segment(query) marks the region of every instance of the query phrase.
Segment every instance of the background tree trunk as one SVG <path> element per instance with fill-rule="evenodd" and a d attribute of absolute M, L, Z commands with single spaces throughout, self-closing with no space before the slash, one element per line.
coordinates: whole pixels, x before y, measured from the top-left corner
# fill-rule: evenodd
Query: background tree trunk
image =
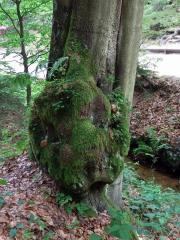
<path fill-rule="evenodd" d="M 25 43 L 24 22 L 24 18 L 21 13 L 21 9 L 20 4 L 21 6 L 21 1 L 16 1 L 16 9 L 18 20 L 19 25 L 19 29 L 18 34 L 19 34 L 20 42 L 21 54 L 23 62 L 24 72 L 25 74 L 29 75 L 28 57 L 27 54 Z M 26 87 L 26 100 L 27 106 L 30 106 L 31 100 L 31 85 L 29 82 Z"/>
<path fill-rule="evenodd" d="M 54 76 L 57 80 L 52 81 L 52 85 L 44 91 L 35 103 L 30 128 L 31 147 L 34 155 L 42 164 L 47 164 L 51 175 L 55 177 L 54 168 L 60 170 L 56 173 L 60 181 L 64 183 L 66 189 L 71 193 L 81 193 L 81 197 L 87 201 L 98 210 L 102 211 L 106 206 L 108 201 L 105 200 L 104 195 L 109 195 L 113 204 L 121 206 L 122 170 L 122 160 L 127 151 L 129 142 L 127 130 L 128 130 L 128 116 L 126 110 L 125 102 L 118 102 L 117 95 L 120 91 L 115 90 L 120 87 L 130 103 L 132 99 L 134 87 L 141 22 L 143 10 L 143 0 L 54 0 L 54 9 L 51 45 L 48 70 L 48 77 L 52 75 L 52 70 L 58 61 L 62 64 L 63 60 L 68 58 L 70 63 L 66 64 L 67 72 L 64 80 L 71 80 L 71 84 L 66 83 L 64 87 L 67 91 L 61 90 L 60 75 Z M 69 104 L 66 99 L 70 99 L 72 94 L 72 100 L 66 109 L 72 108 L 70 117 L 65 114 L 60 106 L 58 118 L 57 114 L 57 108 L 62 101 L 64 105 Z M 70 169 L 71 174 L 66 182 L 63 174 L 67 173 Z M 62 139 L 65 143 L 61 149 L 57 139 Z M 56 73 L 64 69 L 64 65 L 60 65 L 60 70 L 56 69 Z M 77 168 L 78 158 L 82 158 L 81 163 Z M 65 124 L 70 121 L 70 126 L 66 129 Z M 75 182 L 69 180 L 75 176 Z M 111 95 L 109 102 L 107 96 Z M 45 139 L 41 141 L 43 134 Z M 76 168 L 79 170 L 75 173 Z M 110 102 L 112 105 L 110 110 Z M 77 158 L 73 158 L 76 154 Z M 70 88 L 66 89 L 68 85 Z M 108 188 L 105 186 L 109 184 Z M 71 167 L 75 164 L 74 168 Z"/>

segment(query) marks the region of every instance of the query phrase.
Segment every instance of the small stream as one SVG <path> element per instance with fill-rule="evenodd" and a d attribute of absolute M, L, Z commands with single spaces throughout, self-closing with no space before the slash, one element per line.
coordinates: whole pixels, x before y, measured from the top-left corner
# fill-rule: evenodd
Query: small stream
<path fill-rule="evenodd" d="M 146 180 L 152 180 L 156 183 L 160 185 L 164 188 L 171 188 L 177 191 L 180 191 L 180 178 L 176 178 L 172 176 L 167 173 L 164 173 L 159 171 L 155 169 L 150 168 L 149 166 L 141 165 L 129 159 L 127 161 L 128 165 L 129 164 L 135 168 L 137 172 L 141 179 Z"/>
<path fill-rule="evenodd" d="M 180 81 L 180 69 L 179 65 L 180 61 L 180 53 L 179 55 L 180 47 L 180 42 L 179 42 L 175 44 L 170 44 L 146 46 L 143 48 L 146 49 L 146 50 L 145 54 L 144 54 L 139 57 L 139 62 L 146 65 L 147 62 L 147 68 L 156 72 L 159 77 L 164 76 L 170 76 L 170 78 L 174 77 L 178 80 Z M 154 182 L 161 185 L 162 187 L 167 188 L 171 188 L 177 191 L 180 191 L 180 178 L 175 178 L 167 173 L 158 171 L 159 170 L 152 169 L 148 166 L 141 165 L 129 160 L 131 162 L 129 164 L 134 166 L 136 170 L 140 177 L 144 180 L 154 180 Z M 150 51 L 148 51 L 148 49 L 162 49 L 160 48 L 167 49 L 174 49 L 178 50 L 177 53 L 170 53 L 168 54 L 160 52 L 161 53 L 154 53 Z"/>

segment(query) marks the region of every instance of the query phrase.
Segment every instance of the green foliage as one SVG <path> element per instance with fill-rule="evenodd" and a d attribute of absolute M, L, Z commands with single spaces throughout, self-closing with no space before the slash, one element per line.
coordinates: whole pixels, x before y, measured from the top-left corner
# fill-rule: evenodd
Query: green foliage
<path fill-rule="evenodd" d="M 113 84 L 115 81 L 115 76 L 111 74 L 110 74 L 106 77 L 105 81 L 106 79 L 107 83 L 109 83 Z"/>
<path fill-rule="evenodd" d="M 35 73 L 38 71 L 38 60 L 40 64 L 40 68 L 43 68 L 42 63 L 47 62 L 49 48 L 50 30 L 50 21 L 52 17 L 48 18 L 48 13 L 51 17 L 52 5 L 50 0 L 34 0 L 30 1 L 26 0 L 21 1 L 5 0 L 1 0 L 0 5 L 0 19 L 3 25 L 9 27 L 2 42 L 1 46 L 6 49 L 5 57 L 15 52 L 15 56 L 21 58 L 22 62 L 22 65 L 24 69 L 24 73 L 30 73 L 30 66 L 35 63 L 37 65 Z M 30 76 L 29 78 L 22 76 L 17 76 L 17 80 L 24 84 L 24 80 L 29 81 L 26 86 L 27 90 L 27 105 L 29 105 L 31 100 L 31 89 Z M 8 65 L 8 60 L 6 61 L 1 61 L 1 64 L 5 65 L 6 68 L 3 70 L 7 73 L 13 71 Z"/>
<path fill-rule="evenodd" d="M 102 237 L 98 236 L 100 235 L 95 234 L 91 234 L 89 240 L 102 240 Z"/>
<path fill-rule="evenodd" d="M 139 140 L 137 148 L 133 149 L 133 153 L 136 157 L 140 156 L 148 157 L 155 163 L 157 160 L 158 162 L 158 156 L 159 152 L 163 149 L 167 149 L 168 148 L 168 144 L 163 142 L 167 141 L 165 140 L 167 139 L 163 136 L 158 136 L 156 130 L 153 128 L 148 128 L 146 132 L 146 137 L 145 141 L 141 140 Z"/>
<path fill-rule="evenodd" d="M 77 203 L 73 202 L 73 201 L 72 197 L 63 193 L 57 193 L 56 197 L 56 201 L 59 206 L 64 207 L 67 212 L 70 213 L 73 211 L 75 211 L 80 215 L 84 217 L 94 217 L 96 216 L 96 212 L 87 204 L 83 202 L 79 202 Z"/>
<path fill-rule="evenodd" d="M 23 229 L 24 228 L 24 224 L 20 223 L 17 223 L 15 227 L 10 229 L 9 233 L 9 237 L 12 238 L 16 238 L 17 234 L 19 229 Z"/>
<path fill-rule="evenodd" d="M 152 71 L 148 69 L 147 68 L 147 64 L 146 66 L 139 64 L 137 68 L 137 76 L 139 76 L 143 78 L 146 78 L 152 75 Z M 136 84 L 137 86 L 137 81 Z"/>
<path fill-rule="evenodd" d="M 26 87 L 28 84 L 32 84 L 32 81 L 35 79 L 28 74 L 26 73 L 19 73 L 17 74 L 13 77 L 12 75 L 12 78 L 11 83 L 12 87 L 17 88 L 22 88 L 20 89 L 26 88 Z"/>
<path fill-rule="evenodd" d="M 83 202 L 80 202 L 75 205 L 75 206 L 78 213 L 80 215 L 84 217 L 97 217 L 97 213 L 87 204 Z"/>
<path fill-rule="evenodd" d="M 4 179 L 0 178 L 0 186 L 3 185 L 7 185 L 8 183 L 6 179 Z"/>
<path fill-rule="evenodd" d="M 33 47 L 29 48 L 27 52 L 29 59 L 29 64 L 33 63 L 37 57 L 40 49 L 44 48 L 48 44 L 50 37 L 50 27 L 52 11 L 52 4 L 50 0 L 34 0 L 30 1 L 28 0 L 24 0 L 20 2 L 20 7 L 21 15 L 23 15 L 24 35 L 24 40 L 25 46 L 33 45 Z M 3 42 L 1 46 L 7 48 L 7 55 L 11 53 L 14 48 L 20 47 L 21 40 L 19 35 L 16 29 L 20 30 L 19 29 L 19 24 L 17 15 L 16 4 L 11 0 L 1 0 L 0 15 L 0 20 L 2 25 L 9 27 Z M 46 54 L 39 56 L 39 60 L 43 58 Z M 9 16 L 11 17 L 7 17 L 7 13 Z"/>
<path fill-rule="evenodd" d="M 111 235 L 120 239 L 125 240 L 129 240 L 134 239 L 134 237 L 135 235 L 133 226 L 131 225 L 131 221 L 130 217 L 128 213 L 124 211 L 118 211 L 115 209 L 111 209 L 110 208 L 109 213 L 111 217 L 111 221 L 110 225 L 106 228 L 106 232 Z"/>
<path fill-rule="evenodd" d="M 140 48 L 140 53 L 139 51 L 140 57 L 138 62 L 137 71 L 136 77 L 137 75 L 136 83 L 136 87 L 142 89 L 143 87 L 141 80 L 145 79 L 149 79 L 155 75 L 155 71 L 154 72 L 153 69 L 155 70 L 156 67 L 156 63 L 153 58 L 152 60 L 150 57 L 147 57 L 147 54 L 144 58 L 145 51 L 141 49 Z"/>
<path fill-rule="evenodd" d="M 179 27 L 180 22 L 179 13 L 175 10 L 178 6 L 178 2 L 174 1 L 173 5 L 168 3 L 171 1 L 165 0 L 152 0 L 146 2 L 144 11 L 143 28 L 144 37 L 146 38 L 155 39 L 162 36 L 166 31 L 169 28 L 175 27 Z M 158 29 L 158 31 L 153 30 L 152 27 L 153 26 L 157 24 L 160 24 L 160 29 Z"/>
<path fill-rule="evenodd" d="M 10 239 L 11 238 L 15 238 L 17 234 L 17 228 L 14 228 L 10 229 L 9 234 Z"/>
<path fill-rule="evenodd" d="M 72 197 L 68 195 L 63 194 L 65 193 L 58 192 L 56 195 L 56 201 L 59 206 L 63 206 L 67 205 L 72 202 Z"/>
<path fill-rule="evenodd" d="M 54 232 L 50 231 L 48 232 L 44 235 L 42 240 L 53 240 L 54 238 L 54 234 L 55 236 Z"/>
<path fill-rule="evenodd" d="M 163 189 L 158 185 L 151 181 L 147 181 L 141 180 L 132 167 L 126 166 L 124 173 L 124 186 L 123 197 L 127 202 L 132 214 L 136 219 L 136 227 L 139 234 L 147 234 L 148 236 L 152 236 L 152 230 L 156 234 L 162 234 L 168 235 L 169 231 L 166 224 L 173 222 L 173 219 L 177 219 L 176 218 L 180 212 L 180 194 L 171 189 Z M 133 193 L 136 192 L 136 194 Z"/>
<path fill-rule="evenodd" d="M 28 83 L 32 82 L 32 98 L 36 98 L 44 87 L 46 81 L 39 80 L 32 78 L 25 74 L 18 74 L 16 75 L 0 75 L 0 128 L 1 126 L 0 133 L 0 162 L 2 162 L 7 158 L 16 156 L 22 153 L 27 148 L 28 142 L 27 121 L 28 123 L 29 111 L 25 107 L 25 88 Z M 10 122 L 9 126 L 6 124 Z"/>
<path fill-rule="evenodd" d="M 31 240 L 33 238 L 33 234 L 30 230 L 26 229 L 23 233 L 23 240 Z"/>
<path fill-rule="evenodd" d="M 124 156 L 128 154 L 129 146 L 130 142 L 129 123 L 129 112 L 130 114 L 129 104 L 127 100 L 125 98 L 121 90 L 122 89 L 117 89 L 111 94 L 110 99 L 111 103 L 116 104 L 114 105 L 118 108 L 117 109 L 115 113 L 112 113 L 111 122 L 111 126 L 113 130 L 114 135 L 116 140 L 117 141 L 120 148 L 120 153 Z"/>
<path fill-rule="evenodd" d="M 153 0 L 151 1 L 152 7 L 152 9 L 155 11 L 163 11 L 168 4 L 169 2 L 169 0 Z"/>
<path fill-rule="evenodd" d="M 148 128 L 147 131 L 147 137 L 149 141 L 152 148 L 155 152 L 158 151 L 163 148 L 167 146 L 166 145 L 161 143 L 166 140 L 168 140 L 162 135 L 158 136 L 156 131 L 155 129 L 151 127 L 152 128 Z"/>
<path fill-rule="evenodd" d="M 54 237 L 54 232 L 50 230 L 49 229 L 45 222 L 39 217 L 36 215 L 31 213 L 29 217 L 29 223 L 37 226 L 35 227 L 40 231 L 42 235 L 41 239 L 44 240 L 52 240 Z M 32 230 L 26 229 L 25 229 L 23 233 L 23 240 L 30 240 L 34 238 L 34 232 L 30 231 Z M 21 226 L 20 226 L 19 228 L 25 228 Z M 16 228 L 18 229 L 18 227 L 16 224 Z"/>
<path fill-rule="evenodd" d="M 2 129 L 2 136 L 0 142 L 1 147 L 0 154 L 1 158 L 4 159 L 12 157 L 14 157 L 21 154 L 26 148 L 28 144 L 28 134 L 26 130 L 24 130 L 12 133 L 11 130 L 6 129 Z"/>
<path fill-rule="evenodd" d="M 38 226 L 40 231 L 42 231 L 44 234 L 44 232 L 47 227 L 45 223 L 42 219 L 37 216 L 33 214 L 30 214 L 29 221 L 30 223 L 34 223 L 38 225 L 36 226 Z"/>
<path fill-rule="evenodd" d="M 4 198 L 1 196 L 0 197 L 0 208 L 2 208 L 4 206 L 5 202 Z"/>
<path fill-rule="evenodd" d="M 19 101 L 21 104 L 25 105 L 26 103 L 26 86 L 29 84 L 31 84 L 32 90 L 32 99 L 36 98 L 40 93 L 44 87 L 45 85 L 45 80 L 41 80 L 37 79 L 34 77 L 32 77 L 28 74 L 22 73 L 18 73 L 20 74 L 4 74 L 6 75 L 1 74 L 0 77 L 0 92 L 1 96 L 3 96 L 8 99 L 8 98 L 12 99 L 13 98 L 17 98 L 13 101 L 15 102 Z M 13 108 L 15 107 L 13 106 L 6 106 L 6 108 L 12 107 Z M 13 105 L 13 103 L 10 104 Z"/>
<path fill-rule="evenodd" d="M 79 220 L 76 218 L 74 218 L 71 224 L 66 226 L 68 230 L 69 228 L 71 230 L 72 229 L 76 229 L 80 224 Z"/>
<path fill-rule="evenodd" d="M 67 70 L 69 59 L 69 57 L 63 57 L 59 59 L 53 64 L 53 66 L 50 71 L 49 74 L 48 78 L 53 79 L 55 78 L 60 79 L 60 78 L 65 76 Z"/>
<path fill-rule="evenodd" d="M 138 145 L 138 147 L 133 150 L 134 155 L 137 156 L 141 154 L 147 156 L 154 158 L 155 157 L 155 153 L 153 151 L 152 147 L 148 146 L 147 144 L 142 141 L 140 141 Z"/>

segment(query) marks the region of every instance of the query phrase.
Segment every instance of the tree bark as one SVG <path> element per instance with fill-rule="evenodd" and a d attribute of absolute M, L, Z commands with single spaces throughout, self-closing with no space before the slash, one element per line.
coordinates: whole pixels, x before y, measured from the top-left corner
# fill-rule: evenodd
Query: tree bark
<path fill-rule="evenodd" d="M 64 55 L 64 48 L 68 35 L 70 24 L 72 12 L 72 5 L 71 1 L 64 1 L 64 4 L 60 1 L 53 0 L 53 16 L 52 25 L 51 44 L 50 52 L 49 56 L 48 69 L 49 71 L 51 69 L 55 61 L 56 61 L 61 57 Z"/>
<path fill-rule="evenodd" d="M 87 161 L 81 173 L 79 167 L 79 175 L 85 172 L 87 184 L 81 183 L 79 189 L 80 195 L 98 210 L 102 211 L 107 205 L 107 201 L 103 199 L 106 194 L 111 199 L 111 203 L 120 206 L 122 202 L 121 200 L 122 182 L 122 158 L 127 154 L 128 136 L 127 130 L 128 126 L 128 115 L 126 111 L 125 101 L 119 100 L 120 96 L 119 87 L 131 105 L 133 95 L 139 42 L 143 9 L 143 0 L 54 0 L 54 11 L 52 29 L 52 35 L 48 71 L 49 73 L 53 69 L 54 63 L 63 57 L 68 57 L 69 59 L 65 81 L 71 79 L 70 87 L 76 92 L 78 84 L 82 85 L 86 84 L 78 94 L 84 99 L 84 94 L 89 97 L 95 94 L 96 97 L 87 101 L 77 114 L 71 116 L 71 126 L 73 130 L 78 126 L 84 130 L 80 132 L 80 139 L 77 135 L 77 143 L 75 149 L 72 138 L 73 134 L 69 128 L 62 131 L 58 124 L 53 124 L 58 120 L 54 119 L 49 121 L 47 117 L 47 108 L 44 104 L 44 99 L 48 100 L 46 104 L 50 107 L 53 96 L 58 96 L 57 85 L 52 92 L 48 87 L 35 103 L 34 111 L 30 129 L 31 148 L 35 157 L 40 159 L 40 162 L 49 162 L 51 158 L 44 160 L 46 152 L 39 148 L 39 134 L 48 136 L 45 140 L 49 139 L 49 135 L 57 135 L 56 141 L 63 135 L 67 144 L 64 145 L 63 149 L 70 158 L 71 166 L 78 160 L 73 160 L 73 155 L 79 151 L 78 139 L 91 142 L 90 136 L 93 128 L 102 132 L 101 137 L 104 136 L 107 142 L 101 141 L 101 148 L 93 143 L 97 143 L 100 135 L 94 136 L 91 145 L 82 150 L 86 150 L 80 153 Z M 62 121 L 64 126 L 69 119 L 61 109 L 60 118 L 66 117 Z M 78 190 L 67 184 L 63 184 L 69 189 L 70 193 L 74 193 Z M 53 108 L 49 108 L 49 116 L 53 116 Z M 63 161 L 64 156 L 60 152 L 61 160 L 51 160 L 54 161 Z M 52 142 L 53 149 L 57 146 L 57 142 Z M 73 99 L 72 104 L 77 101 L 77 94 Z M 110 104 L 111 104 L 111 114 L 108 115 Z M 62 171 L 61 163 L 58 162 L 60 171 Z M 62 176 L 58 176 L 60 180 L 65 182 Z M 56 80 L 52 79 L 52 85 L 55 85 Z M 86 130 L 88 134 L 87 137 L 83 138 Z M 64 101 L 65 95 L 59 98 Z M 57 76 L 57 83 L 61 77 Z M 51 153 L 56 158 L 54 153 L 54 149 Z M 84 48 L 79 50 L 81 44 Z M 56 101 L 53 106 L 60 103 Z M 73 148 L 74 153 L 70 152 Z M 68 86 L 66 82 L 65 88 Z M 106 184 L 109 184 L 107 189 Z"/>
<path fill-rule="evenodd" d="M 138 53 L 139 49 L 139 45 L 141 34 L 141 29 L 143 13 L 144 4 L 144 0 L 130 0 L 126 1 L 124 0 L 122 6 L 122 11 L 119 30 L 118 35 L 117 56 L 116 63 L 116 78 L 115 87 L 120 86 L 129 102 L 131 105 L 133 96 L 137 63 Z"/>
<path fill-rule="evenodd" d="M 21 13 L 20 7 L 21 1 L 16 1 L 16 9 L 18 20 L 19 26 L 19 30 L 18 35 L 19 33 L 20 41 L 21 53 L 23 61 L 24 73 L 29 75 L 28 56 L 27 55 L 25 43 L 24 37 L 25 38 L 24 30 L 24 26 L 23 17 Z M 31 84 L 27 84 L 26 89 L 26 98 L 27 106 L 29 106 L 31 102 Z"/>

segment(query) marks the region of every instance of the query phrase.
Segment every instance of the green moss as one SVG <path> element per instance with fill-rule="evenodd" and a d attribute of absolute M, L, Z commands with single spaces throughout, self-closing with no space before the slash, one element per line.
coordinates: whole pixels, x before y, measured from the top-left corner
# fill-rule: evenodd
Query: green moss
<path fill-rule="evenodd" d="M 108 139 L 107 133 L 103 130 L 95 127 L 92 123 L 90 119 L 85 119 L 87 120 L 80 120 L 76 122 L 75 122 L 72 135 L 72 144 L 74 151 L 75 151 L 81 154 L 86 154 L 86 152 L 95 149 L 99 149 L 101 152 L 106 147 Z"/>
<path fill-rule="evenodd" d="M 109 161 L 110 162 L 110 166 L 109 171 L 111 175 L 113 173 L 114 176 L 118 177 L 120 172 L 122 172 L 122 171 L 124 168 L 124 158 L 118 154 L 115 154 L 117 155 L 111 157 Z"/>
<path fill-rule="evenodd" d="M 66 190 L 72 193 L 72 192 L 76 194 L 87 191 L 88 187 L 88 182 L 86 176 L 85 168 L 84 167 L 85 161 L 82 160 L 84 159 L 72 159 L 72 160 L 70 163 L 61 165 L 61 171 L 59 171 L 59 180 L 60 178 L 62 182 L 63 180 L 63 185 Z"/>
<path fill-rule="evenodd" d="M 69 57 L 70 59 L 70 63 L 66 78 L 68 80 L 79 80 L 88 81 L 91 76 L 92 78 L 94 72 L 93 67 L 92 58 L 90 53 L 88 49 L 79 41 L 78 41 L 76 36 L 71 32 L 69 32 L 69 33 L 65 48 L 64 55 Z"/>
<path fill-rule="evenodd" d="M 86 82 L 82 80 L 77 80 L 75 83 L 74 87 L 75 93 L 73 97 L 72 98 L 72 106 L 74 110 L 74 115 L 76 118 L 78 114 L 79 116 L 80 111 L 87 107 L 88 104 L 92 103 L 95 98 L 98 94 L 98 92 L 94 82 L 92 81 Z"/>
<path fill-rule="evenodd" d="M 91 113 L 96 105 L 96 101 L 101 101 L 103 105 L 103 111 L 107 117 L 106 120 L 110 117 L 110 104 L 107 99 L 103 94 L 101 90 L 96 87 L 94 81 L 89 81 L 85 82 L 78 80 L 77 81 L 66 83 L 65 86 L 61 84 L 57 81 L 51 82 L 47 85 L 44 91 L 35 102 L 34 121 L 30 128 L 33 150 L 38 157 L 40 162 L 43 166 L 47 167 L 50 175 L 60 182 L 63 182 L 64 188 L 71 192 L 78 193 L 78 191 L 85 191 L 90 185 L 87 181 L 87 173 L 86 171 L 87 165 L 91 165 L 95 166 L 98 162 L 102 161 L 102 153 L 108 149 L 108 142 L 109 138 L 107 129 L 96 127 L 91 117 Z M 48 141 L 48 145 L 45 149 L 40 147 L 40 143 L 46 135 L 46 128 L 51 125 L 57 130 L 56 133 L 58 138 L 62 145 Z M 56 110 L 53 106 L 57 106 L 61 99 L 64 107 L 60 107 Z M 67 148 L 67 152 L 63 150 L 66 146 L 62 144 L 66 144 Z M 35 111 L 39 117 L 36 119 Z M 66 97 L 66 93 L 69 97 L 67 101 Z M 72 149 L 73 155 L 69 153 Z M 40 126 L 44 125 L 44 129 Z M 38 130 L 42 128 L 42 132 Z M 67 135 L 69 130 L 69 138 Z"/>
<path fill-rule="evenodd" d="M 129 113 L 130 111 L 128 102 L 124 96 L 121 90 L 122 89 L 116 89 L 112 94 L 110 97 L 110 101 L 117 106 L 117 110 L 116 112 L 112 114 L 111 123 L 111 127 L 112 127 L 115 138 L 116 143 L 118 144 L 120 148 L 120 152 L 122 156 L 126 156 L 128 154 L 130 142 L 129 123 Z"/>

